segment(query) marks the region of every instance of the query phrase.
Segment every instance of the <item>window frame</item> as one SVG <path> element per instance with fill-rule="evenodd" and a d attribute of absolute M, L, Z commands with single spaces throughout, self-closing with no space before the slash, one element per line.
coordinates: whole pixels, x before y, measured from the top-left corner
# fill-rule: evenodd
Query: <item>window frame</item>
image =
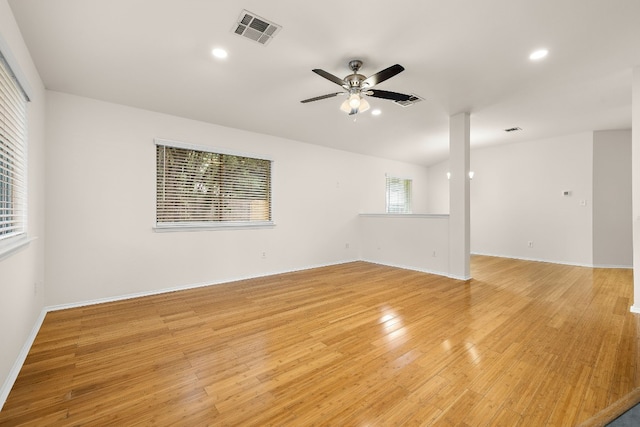
<path fill-rule="evenodd" d="M 220 230 L 227 229 L 242 229 L 269 228 L 275 226 L 274 215 L 274 191 L 273 187 L 274 177 L 274 160 L 266 156 L 246 153 L 237 151 L 208 146 L 199 145 L 164 139 L 156 138 L 154 141 L 154 160 L 156 163 L 156 172 L 154 185 L 155 199 L 154 231 L 159 232 L 188 231 Z M 160 173 L 157 162 L 157 152 L 158 146 L 203 152 L 230 156 L 234 156 L 266 161 L 270 161 L 269 188 L 269 201 L 270 220 L 243 221 L 196 221 L 158 222 L 158 173 Z"/>
<path fill-rule="evenodd" d="M 401 177 L 387 174 L 385 176 L 385 214 L 412 214 L 412 204 L 413 198 L 412 194 L 413 190 L 413 180 L 410 178 Z M 391 195 L 392 187 L 390 184 L 390 180 L 396 180 L 401 182 L 401 188 L 403 188 L 403 198 L 404 200 L 401 205 L 395 204 L 396 205 L 402 206 L 402 210 L 391 209 L 392 206 L 391 201 Z"/>
<path fill-rule="evenodd" d="M 7 46 L 0 36 L 0 65 L 5 76 L 2 80 L 3 84 L 11 84 L 4 89 L 14 94 L 13 98 L 21 103 L 19 106 L 16 102 L 7 106 L 13 112 L 7 117 L 18 119 L 21 129 L 13 129 L 14 137 L 5 139 L 7 145 L 3 144 L 4 160 L 5 165 L 4 172 L 6 194 L 11 194 L 6 200 L 6 215 L 16 218 L 8 224 L 13 227 L 17 226 L 16 231 L 0 234 L 0 261 L 17 251 L 34 239 L 28 237 L 28 209 L 29 205 L 28 186 L 28 145 L 29 87 L 25 86 L 26 80 Z M 11 98 L 5 96 L 5 100 Z"/>

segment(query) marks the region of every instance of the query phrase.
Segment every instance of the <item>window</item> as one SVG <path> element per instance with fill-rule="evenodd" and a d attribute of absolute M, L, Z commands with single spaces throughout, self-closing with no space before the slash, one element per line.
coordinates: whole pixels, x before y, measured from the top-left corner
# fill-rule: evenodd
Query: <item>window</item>
<path fill-rule="evenodd" d="M 156 140 L 157 174 L 156 222 L 157 228 L 268 225 L 272 224 L 271 181 L 271 161 L 262 159 L 210 151 L 180 144 L 167 145 Z"/>
<path fill-rule="evenodd" d="M 14 237 L 26 235 L 27 204 L 26 167 L 26 106 L 28 99 L 26 95 L 4 57 L 0 53 L 0 247 L 5 248 Z"/>
<path fill-rule="evenodd" d="M 406 179 L 394 177 L 386 177 L 386 213 L 411 213 L 411 190 L 412 182 L 410 179 Z"/>

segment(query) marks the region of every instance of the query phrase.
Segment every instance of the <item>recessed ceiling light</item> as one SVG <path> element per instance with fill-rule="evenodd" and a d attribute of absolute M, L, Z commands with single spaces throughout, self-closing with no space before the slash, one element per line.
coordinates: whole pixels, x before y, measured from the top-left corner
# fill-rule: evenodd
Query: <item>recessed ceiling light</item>
<path fill-rule="evenodd" d="M 226 58 L 228 55 L 227 51 L 221 48 L 214 48 L 212 51 L 212 55 L 217 58 L 222 59 Z"/>
<path fill-rule="evenodd" d="M 375 116 L 377 116 L 381 114 L 381 110 L 377 109 L 375 109 L 371 111 L 371 114 Z"/>
<path fill-rule="evenodd" d="M 534 61 L 539 60 L 547 56 L 548 54 L 548 50 L 546 49 L 539 49 L 541 50 L 537 50 L 530 54 L 529 59 Z"/>

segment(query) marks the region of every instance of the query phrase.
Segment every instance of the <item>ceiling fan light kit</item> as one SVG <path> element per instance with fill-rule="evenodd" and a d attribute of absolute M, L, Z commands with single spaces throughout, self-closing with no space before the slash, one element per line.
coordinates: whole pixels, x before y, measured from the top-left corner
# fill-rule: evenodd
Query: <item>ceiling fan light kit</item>
<path fill-rule="evenodd" d="M 312 71 L 330 81 L 342 87 L 343 91 L 315 97 L 300 101 L 306 103 L 329 98 L 345 94 L 349 97 L 341 104 L 340 109 L 350 115 L 360 113 L 368 110 L 370 106 L 364 96 L 368 96 L 391 100 L 395 102 L 407 102 L 415 96 L 394 92 L 370 89 L 374 86 L 404 71 L 404 67 L 398 64 L 393 65 L 369 77 L 359 74 L 359 70 L 363 63 L 359 60 L 352 60 L 348 64 L 353 73 L 342 79 L 332 74 L 320 69 L 313 69 Z"/>
<path fill-rule="evenodd" d="M 358 112 L 362 112 L 367 111 L 370 107 L 369 103 L 357 93 L 352 93 L 341 105 L 339 109 L 349 114 L 355 114 Z"/>

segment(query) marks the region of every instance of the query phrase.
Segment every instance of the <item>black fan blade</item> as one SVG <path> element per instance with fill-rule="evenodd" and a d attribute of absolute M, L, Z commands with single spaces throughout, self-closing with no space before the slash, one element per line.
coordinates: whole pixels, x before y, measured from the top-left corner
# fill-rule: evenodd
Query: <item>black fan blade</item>
<path fill-rule="evenodd" d="M 313 69 L 312 71 L 328 80 L 329 80 L 341 86 L 346 87 L 350 86 L 342 79 L 325 71 L 321 69 Z"/>
<path fill-rule="evenodd" d="M 307 99 L 300 101 L 302 103 L 306 103 L 329 98 L 339 95 L 343 94 L 345 92 L 336 92 L 338 93 L 333 93 L 315 97 Z"/>
<path fill-rule="evenodd" d="M 380 83 L 398 74 L 403 71 L 404 71 L 404 67 L 398 64 L 395 64 L 365 79 L 363 83 L 364 87 L 371 87 Z"/>
<path fill-rule="evenodd" d="M 397 101 L 409 101 L 413 96 L 400 93 L 388 91 L 380 90 L 373 90 L 373 89 L 363 93 L 369 96 Z"/>

